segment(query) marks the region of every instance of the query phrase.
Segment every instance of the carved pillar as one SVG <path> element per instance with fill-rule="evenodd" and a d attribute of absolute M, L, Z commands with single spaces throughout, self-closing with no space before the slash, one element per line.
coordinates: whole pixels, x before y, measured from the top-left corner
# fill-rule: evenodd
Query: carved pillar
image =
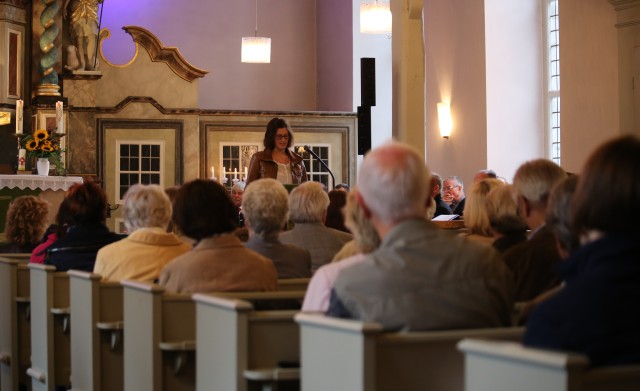
<path fill-rule="evenodd" d="M 613 5 L 617 12 L 618 46 L 618 57 L 620 112 L 620 127 L 621 133 L 632 133 L 640 136 L 640 0 L 607 0 Z"/>
<path fill-rule="evenodd" d="M 391 0 L 391 8 L 393 20 L 392 48 L 393 76 L 393 96 L 397 98 L 393 102 L 393 136 L 397 139 L 416 147 L 422 156 L 426 158 L 425 97 L 425 55 L 423 35 L 423 0 Z"/>
<path fill-rule="evenodd" d="M 34 7 L 34 14 L 38 16 L 38 24 L 34 23 L 34 42 L 37 40 L 39 51 L 37 56 L 38 62 L 36 67 L 38 75 L 35 80 L 37 84 L 36 96 L 60 96 L 59 87 L 58 73 L 57 69 L 60 69 L 60 51 L 61 41 L 60 37 L 61 29 L 60 27 L 61 21 L 59 14 L 61 0 L 42 0 L 40 7 Z"/>

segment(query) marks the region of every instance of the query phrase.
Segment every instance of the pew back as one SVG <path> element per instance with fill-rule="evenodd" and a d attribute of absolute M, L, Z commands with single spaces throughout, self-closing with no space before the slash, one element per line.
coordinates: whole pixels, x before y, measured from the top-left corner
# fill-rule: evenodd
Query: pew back
<path fill-rule="evenodd" d="M 68 272 L 70 283 L 70 292 L 71 322 L 74 326 L 71 335 L 71 367 L 73 391 L 94 391 L 123 390 L 123 355 L 122 338 L 123 316 L 123 296 L 122 287 L 119 282 L 103 282 L 100 275 L 86 272 L 72 270 Z"/>
<path fill-rule="evenodd" d="M 640 389 L 640 365 L 588 369 L 589 359 L 581 354 L 543 350 L 524 347 L 520 344 L 501 341 L 488 341 L 473 339 L 465 339 L 458 344 L 458 348 L 465 353 L 465 391 L 505 391 L 509 390 L 530 391 L 536 390 L 555 391 L 603 391 L 607 390 L 628 391 Z"/>
<path fill-rule="evenodd" d="M 189 295 L 173 294 L 166 293 L 162 287 L 152 284 L 133 281 L 123 281 L 124 315 L 124 338 L 125 342 L 124 347 L 124 390 L 129 391 L 160 391 L 165 390 L 178 391 L 195 389 L 195 305 Z"/>
<path fill-rule="evenodd" d="M 306 291 L 310 280 L 310 278 L 292 278 L 288 279 L 278 279 L 278 291 Z"/>
<path fill-rule="evenodd" d="M 469 336 L 515 340 L 520 340 L 524 332 L 523 328 L 508 328 L 412 332 L 385 332 L 379 324 L 331 318 L 316 314 L 301 314 L 295 315 L 301 330 L 302 388 L 306 391 L 336 389 L 360 391 L 413 390 L 427 390 L 462 391 L 463 387 L 464 360 L 462 354 L 456 350 L 456 343 L 462 339 Z"/>
<path fill-rule="evenodd" d="M 298 370 L 277 369 L 281 362 L 299 362 L 299 337 L 298 328 L 293 319 L 296 310 L 278 310 L 255 311 L 252 302 L 215 294 L 195 294 L 194 298 L 197 309 L 197 358 L 199 371 L 197 375 L 197 390 L 231 390 L 244 391 L 248 389 L 248 379 L 269 382 L 281 379 L 298 379 Z M 255 292 L 241 295 L 247 298 L 252 295 L 254 298 L 267 293 Z"/>
<path fill-rule="evenodd" d="M 30 274 L 31 320 L 31 366 L 27 371 L 31 379 L 33 391 L 53 391 L 56 386 L 65 386 L 70 384 L 70 338 L 69 331 L 70 327 L 69 312 L 69 279 L 66 272 L 57 272 L 54 266 L 35 264 L 29 264 Z"/>
<path fill-rule="evenodd" d="M 26 374 L 30 361 L 30 335 L 29 270 L 24 262 L 13 257 L 7 257 L 5 253 L 0 259 L 0 390 L 17 391 L 20 384 L 26 385 L 28 381 Z"/>

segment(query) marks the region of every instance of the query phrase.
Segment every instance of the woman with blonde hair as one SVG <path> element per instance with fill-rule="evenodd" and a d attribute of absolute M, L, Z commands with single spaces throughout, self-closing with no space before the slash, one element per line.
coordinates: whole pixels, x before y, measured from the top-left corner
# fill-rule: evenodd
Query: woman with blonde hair
<path fill-rule="evenodd" d="M 20 196 L 12 201 L 6 216 L 5 235 L 8 243 L 4 244 L 0 246 L 0 253 L 31 253 L 39 243 L 47 227 L 48 205 L 47 201 L 37 196 Z"/>
<path fill-rule="evenodd" d="M 514 199 L 511 185 L 505 185 L 496 187 L 490 191 L 486 198 L 486 211 L 494 240 L 492 246 L 502 253 L 516 244 L 526 241 L 527 237 L 526 235 L 527 227 L 526 223 L 518 213 L 518 207 Z"/>
<path fill-rule="evenodd" d="M 490 191 L 496 188 L 504 185 L 499 179 L 488 178 L 479 181 L 473 184 L 470 192 L 466 195 L 467 200 L 465 205 L 464 224 L 468 231 L 465 235 L 470 239 L 489 244 L 493 242 L 494 238 L 486 208 L 486 198 Z"/>

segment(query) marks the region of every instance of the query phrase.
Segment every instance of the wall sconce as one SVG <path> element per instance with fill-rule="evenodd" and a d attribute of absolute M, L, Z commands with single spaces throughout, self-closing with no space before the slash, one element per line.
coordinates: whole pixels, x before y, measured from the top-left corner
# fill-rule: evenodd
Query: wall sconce
<path fill-rule="evenodd" d="M 0 125 L 6 125 L 11 123 L 11 112 L 6 112 L 2 111 L 1 113 L 0 111 Z"/>
<path fill-rule="evenodd" d="M 257 37 L 258 25 L 258 1 L 256 0 L 256 7 L 255 18 L 256 16 L 254 37 L 242 37 L 241 58 L 241 63 L 270 63 L 271 38 L 261 37 Z"/>
<path fill-rule="evenodd" d="M 392 15 L 390 9 L 390 5 L 389 1 L 380 2 L 377 0 L 361 0 L 360 11 L 360 32 L 366 34 L 387 34 L 392 32 Z"/>
<path fill-rule="evenodd" d="M 447 139 L 450 137 L 453 126 L 453 124 L 450 107 L 450 103 L 441 102 L 437 104 L 438 117 L 439 123 L 440 133 L 442 137 Z"/>

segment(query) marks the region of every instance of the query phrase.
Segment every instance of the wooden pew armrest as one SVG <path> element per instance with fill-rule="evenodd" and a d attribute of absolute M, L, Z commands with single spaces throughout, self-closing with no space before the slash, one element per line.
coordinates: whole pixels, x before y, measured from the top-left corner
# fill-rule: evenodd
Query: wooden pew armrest
<path fill-rule="evenodd" d="M 0 363 L 4 364 L 8 366 L 11 364 L 11 360 L 10 356 L 6 354 L 0 353 Z"/>
<path fill-rule="evenodd" d="M 259 369 L 251 369 L 243 371 L 243 375 L 245 379 L 253 381 L 273 381 L 296 380 L 300 379 L 300 368 L 263 368 Z"/>
<path fill-rule="evenodd" d="M 174 358 L 174 374 L 178 374 L 183 368 L 187 360 L 187 353 L 196 351 L 196 341 L 190 341 L 164 342 L 159 342 L 159 349 L 164 352 L 171 352 L 175 353 Z"/>
<path fill-rule="evenodd" d="M 26 372 L 28 376 L 42 383 L 46 383 L 46 374 L 42 371 L 39 370 L 32 367 L 28 368 Z"/>
<path fill-rule="evenodd" d="M 30 302 L 30 297 L 28 296 L 23 296 L 25 297 L 17 296 L 19 297 L 15 297 L 15 299 L 16 303 L 21 304 L 29 304 Z"/>
<path fill-rule="evenodd" d="M 62 316 L 63 318 L 63 333 L 67 333 L 69 329 L 69 325 L 70 307 L 54 307 L 50 309 L 51 314 L 55 316 Z"/>
<path fill-rule="evenodd" d="M 110 332 L 110 350 L 114 351 L 117 346 L 119 345 L 122 338 L 122 334 L 124 327 L 124 321 L 116 321 L 112 322 L 98 322 L 96 325 L 97 329 L 102 332 Z"/>

